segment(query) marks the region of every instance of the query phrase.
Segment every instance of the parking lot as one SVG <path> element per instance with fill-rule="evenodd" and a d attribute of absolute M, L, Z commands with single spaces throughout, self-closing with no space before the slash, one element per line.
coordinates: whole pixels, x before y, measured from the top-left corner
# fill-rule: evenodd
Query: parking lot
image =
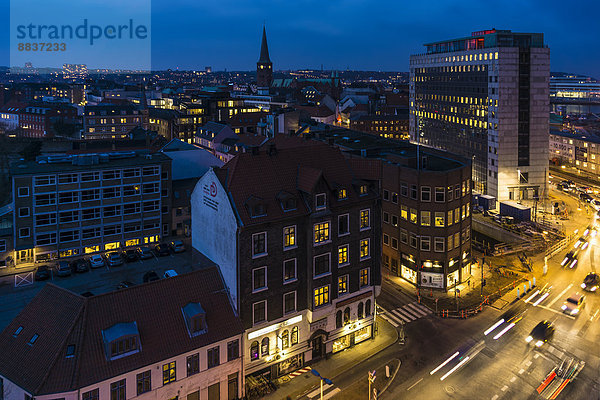
<path fill-rule="evenodd" d="M 30 278 L 24 274 L 16 276 L 8 276 L 0 278 L 0 330 L 4 329 L 8 324 L 39 291 L 46 284 L 50 282 L 79 294 L 91 292 L 94 296 L 116 290 L 118 284 L 124 281 L 136 284 L 142 284 L 144 273 L 154 270 L 161 279 L 166 270 L 174 270 L 179 274 L 190 272 L 213 264 L 206 258 L 192 262 L 192 253 L 189 249 L 184 252 L 161 257 L 154 255 L 150 259 L 125 262 L 121 266 L 110 267 L 106 266 L 80 273 L 73 272 L 69 277 L 58 277 L 53 270 L 49 278 L 43 281 L 34 281 L 29 285 Z"/>

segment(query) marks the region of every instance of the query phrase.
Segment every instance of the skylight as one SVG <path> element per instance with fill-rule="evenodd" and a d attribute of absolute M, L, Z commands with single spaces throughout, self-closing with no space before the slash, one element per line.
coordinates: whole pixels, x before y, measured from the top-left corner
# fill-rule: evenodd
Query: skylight
<path fill-rule="evenodd" d="M 29 345 L 31 346 L 32 345 L 35 343 L 39 336 L 38 334 L 34 334 L 29 341 L 28 344 Z"/>
<path fill-rule="evenodd" d="M 22 325 L 21 327 L 20 325 L 13 334 L 13 337 L 17 337 L 21 332 L 23 329 Z"/>

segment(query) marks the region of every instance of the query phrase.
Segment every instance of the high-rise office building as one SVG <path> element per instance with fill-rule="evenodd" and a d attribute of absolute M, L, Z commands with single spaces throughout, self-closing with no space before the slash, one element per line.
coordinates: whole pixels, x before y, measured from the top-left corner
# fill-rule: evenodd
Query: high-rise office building
<path fill-rule="evenodd" d="M 542 33 L 519 33 L 496 29 L 471 33 L 469 37 L 426 44 L 426 53 L 410 56 L 410 132 L 411 140 L 473 158 L 473 182 L 476 191 L 494 196 L 501 200 L 522 200 L 545 196 L 548 160 L 549 98 L 549 50 L 544 43 Z"/>

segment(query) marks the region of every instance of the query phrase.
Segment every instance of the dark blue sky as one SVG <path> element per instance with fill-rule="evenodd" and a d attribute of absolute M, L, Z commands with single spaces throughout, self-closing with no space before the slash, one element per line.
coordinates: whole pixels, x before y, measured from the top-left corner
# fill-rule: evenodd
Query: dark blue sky
<path fill-rule="evenodd" d="M 474 0 L 449 1 L 359 0 L 153 0 L 152 5 L 152 61 L 154 69 L 176 68 L 185 69 L 201 69 L 209 65 L 216 70 L 253 70 L 258 59 L 262 24 L 266 22 L 270 53 L 275 69 L 318 68 L 323 64 L 325 69 L 358 69 L 408 71 L 408 55 L 422 52 L 426 42 L 466 36 L 472 31 L 493 28 L 530 32 L 543 32 L 547 43 L 551 49 L 551 69 L 591 75 L 600 78 L 600 33 L 597 28 L 600 3 L 593 1 L 521 0 L 504 1 Z M 0 65 L 8 65 L 8 21 L 2 19 L 8 16 L 8 0 L 2 0 L 0 11 L 0 39 L 4 45 L 0 48 Z"/>

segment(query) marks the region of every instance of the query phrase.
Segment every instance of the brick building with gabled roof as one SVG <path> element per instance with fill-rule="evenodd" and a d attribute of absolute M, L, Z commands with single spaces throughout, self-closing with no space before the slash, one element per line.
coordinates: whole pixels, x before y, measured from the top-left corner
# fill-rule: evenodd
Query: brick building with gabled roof
<path fill-rule="evenodd" d="M 222 398 L 236 398 L 242 396 L 241 378 L 243 374 L 240 352 L 242 325 L 232 305 L 218 268 L 210 267 L 193 272 L 92 297 L 85 297 L 48 283 L 0 335 L 0 388 L 4 399 L 86 399 L 173 398 L 177 396 L 193 399 L 205 398 L 218 392 Z"/>
<path fill-rule="evenodd" d="M 339 351 L 372 337 L 375 297 L 380 286 L 380 205 L 378 181 L 356 169 L 340 150 L 321 142 L 280 135 L 252 151 L 239 154 L 221 168 L 209 170 L 199 181 L 192 195 L 192 244 L 195 250 L 205 254 L 220 266 L 245 328 L 244 364 L 247 374 L 266 374 L 273 378 L 286 374 L 329 353 Z M 381 163 L 373 161 L 374 169 Z"/>

